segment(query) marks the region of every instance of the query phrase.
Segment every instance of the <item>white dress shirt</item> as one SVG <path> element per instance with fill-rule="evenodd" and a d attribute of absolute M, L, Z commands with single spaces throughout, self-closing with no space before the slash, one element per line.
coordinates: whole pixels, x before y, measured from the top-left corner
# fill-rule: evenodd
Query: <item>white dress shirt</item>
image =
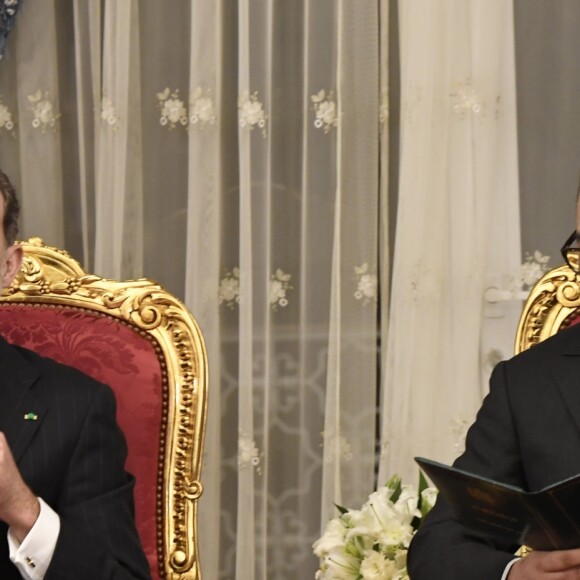
<path fill-rule="evenodd" d="M 57 513 L 39 497 L 40 513 L 35 523 L 21 544 L 16 540 L 9 529 L 8 534 L 9 555 L 10 559 L 17 567 L 22 577 L 26 580 L 42 580 L 51 561 L 53 555 L 60 530 L 60 519 Z"/>
<path fill-rule="evenodd" d="M 509 572 L 514 564 L 521 558 L 517 557 L 510 561 L 506 567 L 501 578 L 501 580 L 506 580 L 508 576 Z"/>

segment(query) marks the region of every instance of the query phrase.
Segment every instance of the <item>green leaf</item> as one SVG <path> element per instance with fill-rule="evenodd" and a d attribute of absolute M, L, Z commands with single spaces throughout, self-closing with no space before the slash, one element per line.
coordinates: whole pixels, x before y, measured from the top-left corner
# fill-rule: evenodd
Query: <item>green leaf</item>
<path fill-rule="evenodd" d="M 428 482 L 423 472 L 420 469 L 419 474 L 419 484 L 418 489 L 420 495 L 424 490 L 428 488 L 429 486 Z"/>
<path fill-rule="evenodd" d="M 419 473 L 418 496 L 417 509 L 423 512 L 422 507 L 423 502 L 422 495 L 422 491 L 428 487 L 428 484 L 426 479 L 422 471 L 420 469 Z"/>
<path fill-rule="evenodd" d="M 421 517 L 415 517 L 411 522 L 412 528 L 416 531 L 420 526 L 425 516 L 428 512 L 430 508 L 425 503 L 422 496 L 422 492 L 429 487 L 428 481 L 421 470 L 419 470 L 418 498 L 417 504 L 417 508 L 421 513 Z"/>
<path fill-rule="evenodd" d="M 337 504 L 334 504 L 334 505 L 341 515 L 348 513 L 348 509 L 344 507 Z"/>
<path fill-rule="evenodd" d="M 398 475 L 394 475 L 386 482 L 386 487 L 392 490 L 392 493 L 390 499 L 394 504 L 398 500 L 401 494 L 402 490 L 402 483 L 401 479 Z"/>

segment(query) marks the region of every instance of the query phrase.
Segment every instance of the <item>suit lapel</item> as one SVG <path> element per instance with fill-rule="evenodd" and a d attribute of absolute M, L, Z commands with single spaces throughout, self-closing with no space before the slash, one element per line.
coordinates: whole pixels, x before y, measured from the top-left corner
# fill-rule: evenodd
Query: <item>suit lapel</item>
<path fill-rule="evenodd" d="M 47 411 L 46 404 L 35 396 L 30 389 L 39 376 L 38 371 L 28 363 L 20 353 L 3 340 L 0 340 L 0 430 L 4 432 L 16 462 L 19 460 L 42 421 Z"/>

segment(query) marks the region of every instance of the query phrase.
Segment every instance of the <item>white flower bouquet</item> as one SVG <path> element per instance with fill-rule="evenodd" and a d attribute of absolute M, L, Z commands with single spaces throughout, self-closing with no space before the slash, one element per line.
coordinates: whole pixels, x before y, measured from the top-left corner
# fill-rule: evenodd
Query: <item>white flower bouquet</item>
<path fill-rule="evenodd" d="M 316 580 L 408 580 L 406 565 L 407 552 L 411 539 L 425 516 L 433 506 L 436 498 L 436 488 L 428 487 L 425 479 L 421 473 L 418 491 L 411 486 L 404 485 L 398 476 L 392 477 L 385 486 L 372 493 L 360 510 L 352 510 L 337 506 L 340 516 L 331 520 L 328 524 L 323 535 L 313 545 L 314 554 L 320 558 L 320 567 L 315 576 Z"/>

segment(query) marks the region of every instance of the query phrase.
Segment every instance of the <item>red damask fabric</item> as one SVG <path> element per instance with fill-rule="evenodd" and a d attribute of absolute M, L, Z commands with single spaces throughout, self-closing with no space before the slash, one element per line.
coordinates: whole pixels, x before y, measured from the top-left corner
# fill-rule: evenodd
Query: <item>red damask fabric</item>
<path fill-rule="evenodd" d="M 158 563 L 156 549 L 156 489 L 162 409 L 162 378 L 161 367 L 153 346 L 145 337 L 115 319 L 78 309 L 62 307 L 5 304 L 0 307 L 0 333 L 8 342 L 24 347 L 78 369 L 113 388 L 117 399 L 117 419 L 126 436 L 128 448 L 127 470 L 136 477 L 135 500 L 137 526 L 154 578 L 157 578 Z"/>

